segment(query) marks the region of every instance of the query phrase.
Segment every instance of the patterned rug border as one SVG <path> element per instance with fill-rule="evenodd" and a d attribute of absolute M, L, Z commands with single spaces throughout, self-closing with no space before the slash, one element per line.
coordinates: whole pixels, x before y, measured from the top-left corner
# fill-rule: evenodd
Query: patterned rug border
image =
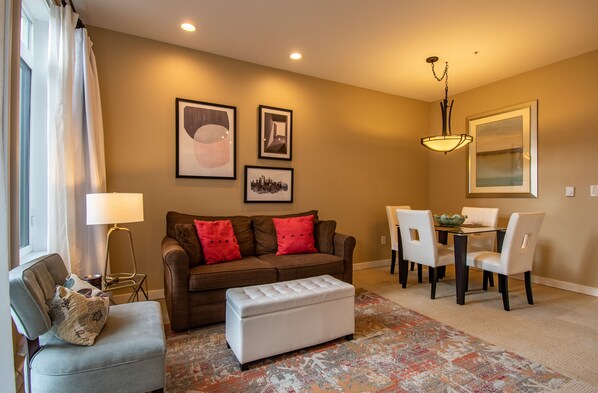
<path fill-rule="evenodd" d="M 353 341 L 347 341 L 343 338 L 251 363 L 249 371 L 241 372 L 237 360 L 231 350 L 226 347 L 223 323 L 181 332 L 167 332 L 166 392 L 297 392 L 301 391 L 418 392 L 555 392 L 572 380 L 544 366 L 398 304 L 382 296 L 363 289 L 357 289 L 355 302 L 356 330 Z"/>

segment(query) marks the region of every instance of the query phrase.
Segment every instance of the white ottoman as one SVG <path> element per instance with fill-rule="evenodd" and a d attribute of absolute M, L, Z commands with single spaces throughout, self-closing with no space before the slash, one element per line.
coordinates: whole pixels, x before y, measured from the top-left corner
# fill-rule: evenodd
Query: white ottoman
<path fill-rule="evenodd" d="M 260 359 L 298 349 L 318 344 L 345 336 L 350 340 L 355 330 L 354 317 L 354 287 L 329 275 L 240 288 L 228 289 L 226 293 L 226 340 L 240 363 L 242 371 L 247 369 L 247 363 Z"/>

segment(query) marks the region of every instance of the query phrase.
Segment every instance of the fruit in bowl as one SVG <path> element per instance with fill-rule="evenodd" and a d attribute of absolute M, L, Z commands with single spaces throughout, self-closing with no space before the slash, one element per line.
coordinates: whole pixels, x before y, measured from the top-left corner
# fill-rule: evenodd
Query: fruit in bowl
<path fill-rule="evenodd" d="M 463 223 L 467 217 L 466 215 L 453 214 L 453 215 L 446 214 L 443 214 L 439 215 L 434 215 L 434 218 L 439 225 L 444 226 L 452 226 L 457 227 L 463 224 Z"/>

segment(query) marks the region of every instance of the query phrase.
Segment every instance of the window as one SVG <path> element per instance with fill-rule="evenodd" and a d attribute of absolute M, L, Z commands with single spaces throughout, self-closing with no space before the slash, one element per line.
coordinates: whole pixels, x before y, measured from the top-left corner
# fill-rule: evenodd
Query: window
<path fill-rule="evenodd" d="M 26 261 L 47 250 L 47 171 L 46 134 L 47 128 L 46 107 L 48 42 L 48 28 L 49 10 L 45 0 L 24 0 L 21 15 L 20 109 L 19 150 L 19 181 L 20 224 L 19 237 L 21 260 Z"/>
<path fill-rule="evenodd" d="M 30 246 L 29 228 L 30 220 L 29 198 L 30 162 L 30 130 L 31 96 L 31 68 L 21 59 L 20 66 L 20 112 L 19 151 L 19 192 L 20 214 L 20 248 L 23 249 Z"/>

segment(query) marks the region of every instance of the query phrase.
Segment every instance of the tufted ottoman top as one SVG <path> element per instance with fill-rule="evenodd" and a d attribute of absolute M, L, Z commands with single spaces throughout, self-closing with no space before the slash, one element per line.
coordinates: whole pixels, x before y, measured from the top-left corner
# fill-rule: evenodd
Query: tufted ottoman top
<path fill-rule="evenodd" d="M 227 304 L 242 318 L 271 313 L 330 301 L 348 297 L 354 297 L 355 290 L 352 285 L 328 275 L 321 276 L 301 279 L 246 287 L 228 289 L 226 293 Z"/>

